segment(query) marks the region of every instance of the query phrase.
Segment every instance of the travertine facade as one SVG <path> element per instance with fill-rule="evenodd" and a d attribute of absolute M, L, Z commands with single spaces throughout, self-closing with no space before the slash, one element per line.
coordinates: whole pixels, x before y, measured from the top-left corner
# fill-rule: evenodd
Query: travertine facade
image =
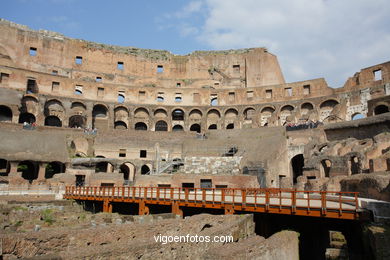
<path fill-rule="evenodd" d="M 330 88 L 323 78 L 291 83 L 286 83 L 276 57 L 264 48 L 258 48 L 222 51 L 202 51 L 180 56 L 164 51 L 112 46 L 74 39 L 50 31 L 34 31 L 24 26 L 0 20 L 0 119 L 1 135 L 8 140 L 1 143 L 0 164 L 4 182 L 20 184 L 26 179 L 33 183 L 82 183 L 112 185 L 132 184 L 137 185 L 169 185 L 169 180 L 175 173 L 192 175 L 186 171 L 191 165 L 182 165 L 192 157 L 202 157 L 219 165 L 230 157 L 237 163 L 231 171 L 219 175 L 241 175 L 240 183 L 233 183 L 232 186 L 292 186 L 300 175 L 325 177 L 315 173 L 305 174 L 308 154 L 305 150 L 312 141 L 326 142 L 328 137 L 321 126 L 351 120 L 357 116 L 366 117 L 389 112 L 389 103 L 386 97 L 390 92 L 390 62 L 363 69 L 347 80 L 342 88 Z M 310 123 L 320 128 L 292 131 L 296 126 Z M 137 176 L 151 174 L 151 179 L 140 178 L 137 183 Z M 33 122 L 35 131 L 20 129 L 25 122 L 24 128 L 30 129 Z M 213 169 L 200 170 L 204 173 L 212 175 Z M 319 170 L 318 166 L 312 166 L 311 171 Z M 219 184 L 210 178 L 213 187 Z M 158 181 L 164 175 L 164 184 Z M 165 177 L 167 171 L 174 173 Z M 98 176 L 99 172 L 110 173 Z M 96 173 L 90 171 L 94 166 Z"/>

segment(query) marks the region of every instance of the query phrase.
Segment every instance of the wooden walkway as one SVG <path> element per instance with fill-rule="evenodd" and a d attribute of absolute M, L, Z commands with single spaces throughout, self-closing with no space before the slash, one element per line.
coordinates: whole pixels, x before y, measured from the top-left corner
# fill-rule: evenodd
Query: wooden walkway
<path fill-rule="evenodd" d="M 234 189 L 230 188 L 218 189 L 182 188 L 148 187 L 83 187 L 67 186 L 64 198 L 82 201 L 90 201 L 103 202 L 103 212 L 112 212 L 112 203 L 137 203 L 139 206 L 139 215 L 149 214 L 149 210 L 148 205 L 164 205 L 172 207 L 172 212 L 179 215 L 183 215 L 182 208 L 189 207 L 215 209 L 220 209 L 224 210 L 225 214 L 234 214 L 236 211 L 294 215 L 316 217 L 356 220 L 360 219 L 363 211 L 359 206 L 358 193 L 354 192 L 299 191 L 287 189 Z"/>

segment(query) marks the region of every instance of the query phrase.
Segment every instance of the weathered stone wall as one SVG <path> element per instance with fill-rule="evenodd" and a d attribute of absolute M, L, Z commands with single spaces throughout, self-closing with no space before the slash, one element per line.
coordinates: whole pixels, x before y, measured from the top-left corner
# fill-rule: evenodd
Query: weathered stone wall
<path fill-rule="evenodd" d="M 238 157 L 234 156 L 235 157 L 184 157 L 184 168 L 183 170 L 185 174 L 210 174 L 214 175 L 218 174 L 231 175 L 235 175 L 240 174 L 240 164 L 242 157 Z"/>

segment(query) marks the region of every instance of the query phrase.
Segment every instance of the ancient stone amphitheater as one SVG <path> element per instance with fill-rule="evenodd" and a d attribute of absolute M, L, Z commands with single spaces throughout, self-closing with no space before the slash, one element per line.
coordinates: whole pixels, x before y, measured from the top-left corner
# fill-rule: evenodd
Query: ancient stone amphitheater
<path fill-rule="evenodd" d="M 182 56 L 165 51 L 106 45 L 67 37 L 57 33 L 43 30 L 38 31 L 4 20 L 0 20 L 0 182 L 4 185 L 27 188 L 37 185 L 48 187 L 61 187 L 65 185 L 130 186 L 227 188 L 244 187 L 276 187 L 314 190 L 359 191 L 365 196 L 389 201 L 390 140 L 389 127 L 390 61 L 362 69 L 346 80 L 344 86 L 332 89 L 323 78 L 286 83 L 276 56 L 268 52 L 266 48 L 257 48 L 220 51 L 198 51 Z M 371 182 L 363 181 L 370 177 Z"/>

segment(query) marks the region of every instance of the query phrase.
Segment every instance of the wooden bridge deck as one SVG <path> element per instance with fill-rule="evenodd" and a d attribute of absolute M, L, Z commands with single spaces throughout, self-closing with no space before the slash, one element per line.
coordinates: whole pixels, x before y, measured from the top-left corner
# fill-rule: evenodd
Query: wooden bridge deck
<path fill-rule="evenodd" d="M 187 207 L 221 209 L 225 210 L 225 214 L 232 214 L 236 211 L 268 213 L 330 218 L 356 220 L 360 219 L 363 211 L 359 206 L 358 193 L 354 192 L 299 191 L 287 189 L 234 189 L 230 188 L 218 189 L 147 187 L 82 187 L 68 186 L 63 198 L 84 201 L 98 201 L 103 202 L 103 212 L 112 212 L 112 202 L 129 203 L 135 203 L 139 204 L 139 214 L 149 214 L 148 204 L 172 206 L 172 212 L 179 215 L 183 215 L 181 208 Z"/>

